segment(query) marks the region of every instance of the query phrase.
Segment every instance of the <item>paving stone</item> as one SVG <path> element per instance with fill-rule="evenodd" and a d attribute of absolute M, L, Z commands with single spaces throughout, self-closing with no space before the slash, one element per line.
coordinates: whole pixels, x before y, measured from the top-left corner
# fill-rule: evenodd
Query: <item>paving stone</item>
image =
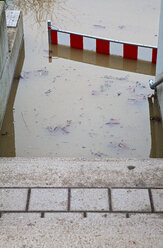
<path fill-rule="evenodd" d="M 108 189 L 72 189 L 71 192 L 71 210 L 86 210 L 90 211 L 97 210 L 109 210 Z"/>
<path fill-rule="evenodd" d="M 27 198 L 27 189 L 0 189 L 0 210 L 7 211 L 11 211 L 20 210 L 25 211 Z"/>
<path fill-rule="evenodd" d="M 138 211 L 147 212 L 151 211 L 151 209 L 148 191 L 147 189 L 112 189 L 112 205 L 113 211 Z"/>
<path fill-rule="evenodd" d="M 66 189 L 32 189 L 31 192 L 30 202 L 29 206 L 29 210 L 37 210 L 48 211 L 52 210 L 57 211 L 67 210 L 68 192 L 68 190 Z"/>
<path fill-rule="evenodd" d="M 163 189 L 155 189 L 151 190 L 152 192 L 152 194 L 154 206 L 155 211 L 163 211 Z"/>

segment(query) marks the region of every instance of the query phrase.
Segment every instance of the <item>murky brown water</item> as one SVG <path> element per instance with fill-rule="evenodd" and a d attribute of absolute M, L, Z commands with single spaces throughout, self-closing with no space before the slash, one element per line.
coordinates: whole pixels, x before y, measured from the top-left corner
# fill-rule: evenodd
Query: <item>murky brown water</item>
<path fill-rule="evenodd" d="M 114 58 L 110 59 L 109 67 L 103 56 L 87 53 L 84 61 L 80 51 L 76 51 L 67 48 L 55 47 L 50 47 L 50 62 L 46 22 L 49 18 L 58 28 L 110 38 L 153 45 L 157 44 L 159 8 L 160 0 L 131 1 L 127 0 L 107 1 L 84 1 L 69 0 L 57 1 L 41 0 L 25 1 L 8 1 L 9 8 L 21 8 L 24 13 L 25 51 L 25 57 L 20 79 L 17 75 L 13 84 L 13 88 L 0 137 L 0 156 L 35 156 L 80 157 L 90 158 L 95 157 L 135 157 L 139 158 L 156 157 L 163 157 L 163 151 L 159 148 L 163 141 L 163 132 L 161 123 L 158 117 L 156 101 L 148 100 L 148 96 L 154 92 L 148 88 L 148 80 L 152 78 L 155 72 L 155 68 L 147 63 L 139 64 L 133 62 L 118 60 Z M 152 117 L 150 122 L 150 114 Z"/>

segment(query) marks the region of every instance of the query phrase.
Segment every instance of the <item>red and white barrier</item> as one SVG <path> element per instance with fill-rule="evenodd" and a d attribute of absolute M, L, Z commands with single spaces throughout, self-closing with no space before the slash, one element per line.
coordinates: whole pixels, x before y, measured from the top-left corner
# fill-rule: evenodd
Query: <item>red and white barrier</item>
<path fill-rule="evenodd" d="M 48 25 L 49 43 L 57 45 L 57 44 L 67 46 L 78 49 L 84 50 L 88 50 L 107 55 L 113 55 L 120 56 L 127 59 L 141 60 L 156 63 L 157 57 L 157 47 L 148 46 L 139 44 L 129 43 L 121 41 L 101 38 L 86 35 L 67 31 L 59 30 L 52 27 L 50 21 L 48 21 Z"/>

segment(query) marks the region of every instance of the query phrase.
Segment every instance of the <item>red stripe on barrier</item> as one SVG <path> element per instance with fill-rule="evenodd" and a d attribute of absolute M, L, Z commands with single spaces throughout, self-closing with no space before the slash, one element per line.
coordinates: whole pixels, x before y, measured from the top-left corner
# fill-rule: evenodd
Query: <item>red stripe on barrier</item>
<path fill-rule="evenodd" d="M 134 45 L 124 44 L 124 48 L 123 46 L 124 52 L 123 50 L 124 53 L 123 54 L 124 58 L 137 60 L 138 52 L 138 47 Z"/>
<path fill-rule="evenodd" d="M 57 31 L 51 30 L 51 44 L 58 44 L 58 42 Z"/>
<path fill-rule="evenodd" d="M 72 34 L 70 34 L 70 44 L 72 48 L 81 49 L 83 49 L 83 37 L 78 35 Z"/>
<path fill-rule="evenodd" d="M 110 53 L 110 42 L 108 41 L 97 39 L 96 40 L 96 52 L 98 53 L 105 54 L 109 55 Z"/>
<path fill-rule="evenodd" d="M 152 51 L 152 63 L 155 63 L 156 65 L 157 55 L 157 48 L 153 48 Z"/>

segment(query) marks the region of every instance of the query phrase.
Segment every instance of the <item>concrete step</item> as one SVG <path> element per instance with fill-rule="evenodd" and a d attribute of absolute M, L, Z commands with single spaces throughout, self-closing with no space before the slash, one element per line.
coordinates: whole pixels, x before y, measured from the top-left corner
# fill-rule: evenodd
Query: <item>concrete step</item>
<path fill-rule="evenodd" d="M 4 247 L 8 248 L 13 247 L 19 248 L 52 247 L 93 247 L 125 248 L 129 247 L 156 248 L 162 248 L 163 240 L 163 159 L 157 159 L 142 160 L 132 159 L 115 159 L 95 160 L 51 158 L 0 158 L 0 165 L 0 247 Z"/>
<path fill-rule="evenodd" d="M 32 187 L 37 186 L 44 187 L 48 186 L 59 187 L 127 187 L 163 187 L 163 159 L 150 159 L 146 160 L 128 159 L 115 159 L 91 160 L 79 159 L 47 158 L 0 158 L 0 175 L 1 173 L 0 187 Z"/>
<path fill-rule="evenodd" d="M 45 214 L 44 218 L 40 218 L 39 214 L 32 213 L 28 214 L 4 214 L 0 220 L 0 247 L 11 248 L 67 248 L 123 248 L 163 248 L 163 218 L 155 215 L 132 215 L 129 219 L 123 214 L 118 215 L 116 214 L 101 214 L 89 213 L 85 219 L 81 213 L 57 213 L 53 214 L 49 213 Z"/>

